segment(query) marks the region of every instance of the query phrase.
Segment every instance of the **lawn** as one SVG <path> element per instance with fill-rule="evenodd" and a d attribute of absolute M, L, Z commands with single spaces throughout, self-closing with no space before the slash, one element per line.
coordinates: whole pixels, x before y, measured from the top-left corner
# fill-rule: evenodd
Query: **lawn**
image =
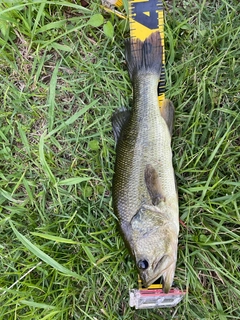
<path fill-rule="evenodd" d="M 111 115 L 118 107 L 131 105 L 132 88 L 124 60 L 124 41 L 129 35 L 128 23 L 116 15 L 104 12 L 100 6 L 100 1 L 78 1 L 17 0 L 0 2 L 0 10 L 0 248 L 0 319 L 56 320 L 147 319 L 221 319 L 240 319 L 240 184 L 239 180 L 240 162 L 240 47 L 239 0 L 210 1 L 176 0 L 165 2 L 165 28 L 167 97 L 173 100 L 176 109 L 175 126 L 173 137 L 174 164 L 179 192 L 181 226 L 175 283 L 179 288 L 188 290 L 185 299 L 174 309 L 134 310 L 128 306 L 128 290 L 137 286 L 137 271 L 119 233 L 111 202 L 111 184 L 115 154 L 115 146 L 111 126 Z"/>

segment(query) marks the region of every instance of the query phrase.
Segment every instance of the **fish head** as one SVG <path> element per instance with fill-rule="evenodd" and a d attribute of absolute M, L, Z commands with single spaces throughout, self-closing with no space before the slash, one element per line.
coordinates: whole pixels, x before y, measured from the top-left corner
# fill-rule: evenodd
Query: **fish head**
<path fill-rule="evenodd" d="M 165 293 L 169 292 L 173 281 L 177 258 L 178 228 L 171 220 L 166 212 L 160 212 L 164 209 L 160 209 L 154 206 L 143 206 L 131 220 L 132 235 L 131 244 L 131 249 L 134 256 L 137 267 L 144 286 L 147 287 L 153 283 L 162 276 L 163 282 L 163 289 Z"/>

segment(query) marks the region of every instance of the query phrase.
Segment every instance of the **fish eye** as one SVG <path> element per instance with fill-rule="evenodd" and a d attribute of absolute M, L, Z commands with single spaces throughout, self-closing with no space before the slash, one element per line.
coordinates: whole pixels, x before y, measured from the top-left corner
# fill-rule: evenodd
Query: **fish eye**
<path fill-rule="evenodd" d="M 143 270 L 147 269 L 149 265 L 148 262 L 149 261 L 143 260 L 139 260 L 137 264 L 139 269 Z"/>

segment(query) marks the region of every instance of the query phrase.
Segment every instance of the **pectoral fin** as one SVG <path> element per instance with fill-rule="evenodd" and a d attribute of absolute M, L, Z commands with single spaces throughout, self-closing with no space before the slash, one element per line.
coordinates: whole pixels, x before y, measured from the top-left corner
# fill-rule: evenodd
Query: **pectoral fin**
<path fill-rule="evenodd" d="M 157 172 L 152 165 L 148 164 L 145 169 L 145 183 L 150 196 L 152 201 L 152 204 L 156 206 L 157 205 L 162 201 L 165 201 L 165 198 L 163 194 L 162 193 L 160 181 L 159 177 Z"/>
<path fill-rule="evenodd" d="M 113 113 L 112 118 L 112 124 L 115 141 L 117 142 L 121 134 L 123 128 L 128 122 L 131 114 L 130 111 L 123 107 L 123 108 L 117 110 Z"/>
<path fill-rule="evenodd" d="M 164 119 L 167 124 L 167 125 L 169 129 L 170 135 L 172 136 L 173 127 L 174 117 L 175 110 L 174 109 L 173 103 L 169 99 L 165 99 L 163 102 L 163 104 L 160 109 L 161 115 Z"/>

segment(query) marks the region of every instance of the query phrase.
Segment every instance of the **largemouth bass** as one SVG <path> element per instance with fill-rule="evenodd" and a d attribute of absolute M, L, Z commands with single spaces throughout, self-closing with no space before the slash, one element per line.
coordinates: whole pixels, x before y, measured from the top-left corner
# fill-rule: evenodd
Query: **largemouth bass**
<path fill-rule="evenodd" d="M 160 111 L 158 101 L 157 88 L 162 66 L 162 49 L 160 36 L 157 31 L 151 35 L 143 42 L 137 39 L 126 41 L 125 55 L 128 68 L 133 87 L 133 105 L 132 110 L 122 109 L 114 113 L 112 120 L 114 135 L 117 142 L 115 170 L 113 181 L 113 203 L 114 211 L 118 217 L 120 226 L 124 239 L 134 258 L 144 286 L 148 286 L 162 276 L 163 282 L 163 289 L 165 293 L 169 292 L 173 281 L 176 266 L 179 225 L 178 198 L 172 161 L 171 138 L 173 122 L 174 108 L 170 100 L 165 100 Z"/>

